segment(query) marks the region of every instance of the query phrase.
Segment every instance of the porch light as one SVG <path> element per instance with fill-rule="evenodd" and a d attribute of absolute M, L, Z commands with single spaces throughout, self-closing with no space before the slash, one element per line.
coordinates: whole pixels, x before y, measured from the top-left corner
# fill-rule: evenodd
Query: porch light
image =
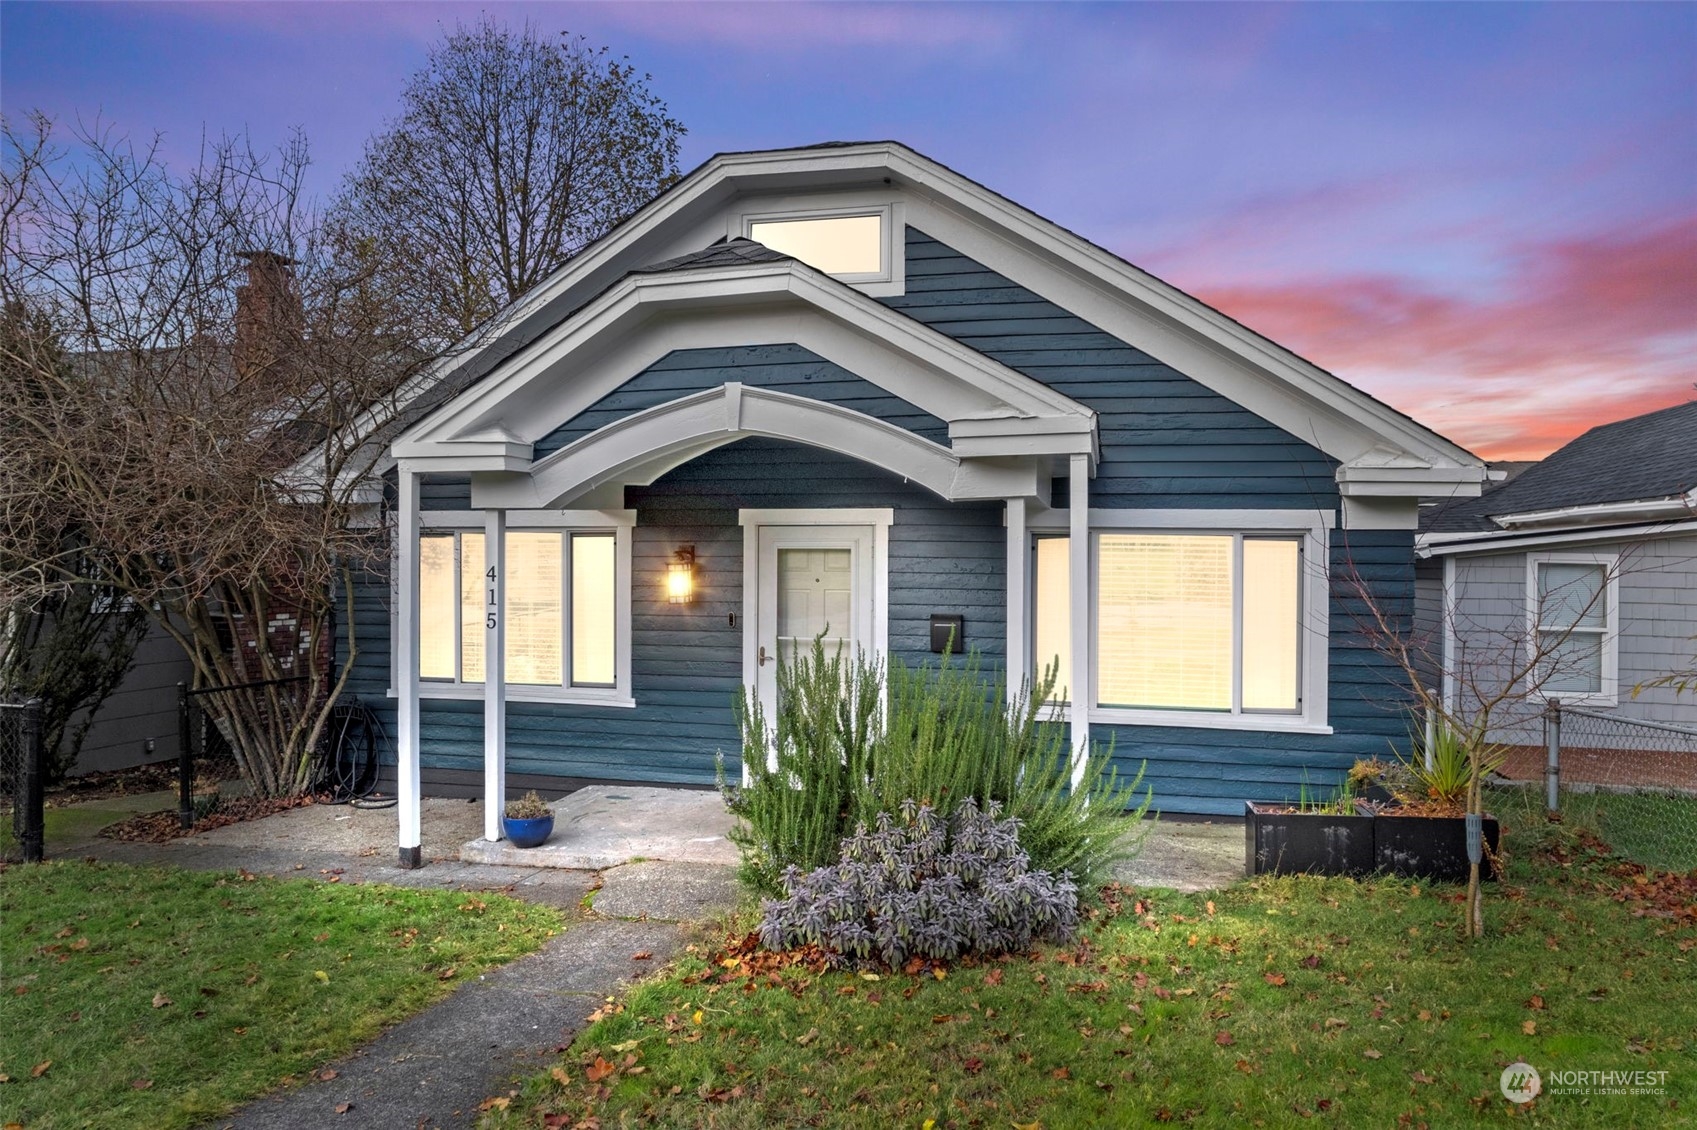
<path fill-rule="evenodd" d="M 680 546 L 674 553 L 674 560 L 668 564 L 667 575 L 667 592 L 668 602 L 672 604 L 686 604 L 692 602 L 694 586 L 695 546 Z"/>

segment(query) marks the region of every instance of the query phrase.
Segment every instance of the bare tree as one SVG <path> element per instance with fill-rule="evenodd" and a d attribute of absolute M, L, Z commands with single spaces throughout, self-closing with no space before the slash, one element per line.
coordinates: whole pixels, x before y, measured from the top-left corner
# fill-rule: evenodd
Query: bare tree
<path fill-rule="evenodd" d="M 190 656 L 197 687 L 252 686 L 205 700 L 257 791 L 267 796 L 308 786 L 311 754 L 338 691 L 329 644 L 333 593 L 349 584 L 352 571 L 386 551 L 364 474 L 367 456 L 345 426 L 360 413 L 379 423 L 393 416 L 392 392 L 429 359 L 417 344 L 423 335 L 386 281 L 337 256 L 301 193 L 308 152 L 300 138 L 265 156 L 238 139 L 205 144 L 197 165 L 178 175 L 157 153 L 96 127 L 61 133 L 39 115 L 18 126 L 4 121 L 5 163 L 0 210 L 0 300 L 9 322 L 0 374 L 0 602 L 25 609 L 68 592 L 92 575 L 151 616 Z M 310 480 L 293 470 L 304 451 L 322 448 Z"/>
<path fill-rule="evenodd" d="M 1462 608 L 1460 601 L 1446 607 L 1434 632 L 1416 634 L 1381 600 L 1356 570 L 1348 568 L 1337 580 L 1357 610 L 1358 629 L 1374 650 L 1391 661 L 1404 679 L 1411 708 L 1430 736 L 1440 727 L 1460 737 L 1470 771 L 1464 811 L 1471 816 L 1483 816 L 1483 786 L 1504 730 L 1526 725 L 1540 714 L 1563 682 L 1588 669 L 1589 653 L 1582 627 L 1594 613 L 1600 614 L 1612 581 L 1631 568 L 1632 553 L 1624 551 L 1594 587 L 1569 582 L 1501 615 L 1477 616 Z M 1469 936 L 1482 937 L 1485 929 L 1480 861 L 1470 862 L 1465 921 Z M 1454 642 L 1453 652 L 1444 655 L 1443 637 Z M 1548 627 L 1553 620 L 1566 621 L 1564 626 Z"/>
<path fill-rule="evenodd" d="M 472 28 L 459 27 L 430 53 L 428 65 L 412 77 L 403 94 L 403 113 L 368 142 L 361 163 L 344 185 L 334 209 L 348 246 L 377 272 L 407 282 L 393 290 L 411 293 L 445 340 L 466 335 L 675 180 L 682 126 L 648 87 L 650 77 L 581 38 L 545 39 L 529 24 L 517 32 L 485 19 Z"/>

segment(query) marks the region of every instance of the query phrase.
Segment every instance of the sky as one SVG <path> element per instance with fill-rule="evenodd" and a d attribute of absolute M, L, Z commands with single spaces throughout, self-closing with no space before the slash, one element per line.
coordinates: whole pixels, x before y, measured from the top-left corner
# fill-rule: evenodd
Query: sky
<path fill-rule="evenodd" d="M 582 35 L 630 58 L 689 131 L 681 154 L 687 170 L 715 153 L 835 140 L 897 139 L 1130 260 L 1490 459 L 1538 458 L 1590 426 L 1692 399 L 1697 363 L 1697 4 L 886 4 L 40 3 L 12 0 L 0 5 L 0 107 L 9 117 L 39 109 L 65 124 L 98 121 L 138 139 L 161 133 L 167 157 L 191 161 L 202 137 L 245 132 L 267 148 L 303 129 L 315 157 L 311 189 L 326 197 L 358 159 L 365 139 L 398 113 L 400 89 L 445 30 L 480 17 Z"/>

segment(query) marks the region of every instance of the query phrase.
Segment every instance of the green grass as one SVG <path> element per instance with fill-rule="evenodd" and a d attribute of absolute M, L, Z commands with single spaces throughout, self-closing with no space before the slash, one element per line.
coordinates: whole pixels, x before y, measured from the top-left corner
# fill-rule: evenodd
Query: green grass
<path fill-rule="evenodd" d="M 1658 870 L 1687 871 L 1697 868 L 1697 797 L 1652 793 L 1623 793 L 1600 790 L 1581 792 L 1566 789 L 1560 795 L 1563 824 L 1570 828 L 1592 831 L 1625 858 Z M 1545 794 L 1542 787 L 1492 790 L 1486 807 L 1521 824 L 1541 822 L 1545 819 Z"/>
<path fill-rule="evenodd" d="M 944 977 L 887 973 L 877 980 L 791 968 L 750 978 L 717 964 L 706 947 L 630 993 L 622 1010 L 587 1029 L 554 1069 L 527 1081 L 509 1110 L 488 1112 L 485 1126 L 572 1126 L 592 1114 L 605 1127 L 644 1124 L 671 1126 L 1122 1127 L 1171 1121 L 1203 1126 L 1452 1126 L 1516 1122 L 1563 1127 L 1668 1126 L 1697 1120 L 1697 918 L 1639 916 L 1610 895 L 1632 879 L 1558 830 L 1553 850 L 1532 859 L 1524 837 L 1509 841 L 1521 854 L 1487 896 L 1488 938 L 1464 941 L 1458 890 L 1390 880 L 1283 878 L 1245 882 L 1211 896 L 1155 893 L 1148 905 L 1094 920 L 1078 944 L 1011 961 L 951 968 Z M 1544 1096 L 1531 1108 L 1512 1108 L 1498 1093 L 1500 1071 L 1520 1057 L 1541 1069 L 1669 1071 L 1666 1095 Z"/>
<path fill-rule="evenodd" d="M 100 1126 L 190 1127 L 205 1122 L 244 1100 L 307 1074 L 449 992 L 457 983 L 535 949 L 562 925 L 558 912 L 490 894 L 420 891 L 117 865 L 53 863 L 7 869 L 0 880 L 0 991 L 5 1017 L 0 1033 L 0 1120 L 38 1128 Z"/>

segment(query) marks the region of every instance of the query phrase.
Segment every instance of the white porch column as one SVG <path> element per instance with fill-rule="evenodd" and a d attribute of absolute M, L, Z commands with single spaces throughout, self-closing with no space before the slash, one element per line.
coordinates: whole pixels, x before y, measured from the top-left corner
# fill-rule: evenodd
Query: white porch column
<path fill-rule="evenodd" d="M 1075 454 L 1070 457 L 1069 476 L 1069 581 L 1071 672 L 1069 719 L 1073 742 L 1073 782 L 1075 786 L 1082 780 L 1090 741 L 1088 711 L 1095 692 L 1091 660 L 1090 592 L 1089 587 L 1091 551 L 1088 526 L 1089 490 L 1088 455 Z"/>
<path fill-rule="evenodd" d="M 421 866 L 420 787 L 420 749 L 418 655 L 419 625 L 419 526 L 420 476 L 401 465 L 398 469 L 399 496 L 395 538 L 397 628 L 394 643 L 397 708 L 397 780 L 399 828 L 399 865 L 407 869 Z"/>
<path fill-rule="evenodd" d="M 485 839 L 494 842 L 501 839 L 505 792 L 506 694 L 504 671 L 504 637 L 505 547 L 506 511 L 497 509 L 485 511 L 485 654 L 484 749 Z"/>
<path fill-rule="evenodd" d="M 1007 693 L 1010 704 L 1019 695 L 1028 669 L 1030 608 L 1028 575 L 1030 557 L 1027 534 L 1027 506 L 1024 498 L 1009 498 L 1006 503 L 1005 517 L 1006 533 L 1006 667 Z"/>

